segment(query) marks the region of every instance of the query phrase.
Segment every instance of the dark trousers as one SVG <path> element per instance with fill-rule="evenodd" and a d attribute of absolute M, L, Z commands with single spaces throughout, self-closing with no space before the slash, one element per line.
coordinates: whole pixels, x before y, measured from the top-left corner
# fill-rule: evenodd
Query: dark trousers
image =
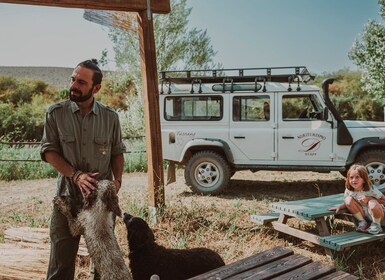
<path fill-rule="evenodd" d="M 51 219 L 50 230 L 50 235 L 51 245 L 50 256 L 47 275 L 47 280 L 74 280 L 76 258 L 79 246 L 80 236 L 74 237 L 71 235 L 66 217 L 58 211 L 57 207 L 55 205 L 54 207 Z M 94 279 L 99 279 L 99 275 L 96 273 L 92 275 Z"/>

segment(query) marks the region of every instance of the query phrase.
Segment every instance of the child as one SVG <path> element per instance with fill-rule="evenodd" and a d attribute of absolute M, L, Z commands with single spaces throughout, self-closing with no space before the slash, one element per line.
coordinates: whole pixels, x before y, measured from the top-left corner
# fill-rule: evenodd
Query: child
<path fill-rule="evenodd" d="M 332 211 L 335 210 L 337 214 L 342 209 L 347 208 L 352 215 L 358 220 L 358 224 L 356 230 L 362 232 L 367 232 L 373 234 L 377 234 L 383 231 L 381 225 L 385 225 L 385 213 L 384 211 L 385 197 L 380 191 L 373 187 L 365 167 L 361 165 L 352 165 L 347 173 L 344 196 L 345 196 L 344 202 L 336 207 L 328 208 Z M 368 222 L 372 222 L 369 228 L 368 226 Z"/>

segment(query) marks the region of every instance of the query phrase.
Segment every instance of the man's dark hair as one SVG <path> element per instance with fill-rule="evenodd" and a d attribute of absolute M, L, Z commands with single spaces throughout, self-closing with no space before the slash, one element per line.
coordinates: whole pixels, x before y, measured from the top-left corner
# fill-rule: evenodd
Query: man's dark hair
<path fill-rule="evenodd" d="M 100 84 L 102 81 L 103 76 L 102 72 L 98 66 L 98 61 L 95 59 L 90 59 L 79 63 L 77 66 L 78 68 L 78 66 L 93 70 L 94 74 L 93 75 L 92 81 L 93 79 L 93 85 Z"/>

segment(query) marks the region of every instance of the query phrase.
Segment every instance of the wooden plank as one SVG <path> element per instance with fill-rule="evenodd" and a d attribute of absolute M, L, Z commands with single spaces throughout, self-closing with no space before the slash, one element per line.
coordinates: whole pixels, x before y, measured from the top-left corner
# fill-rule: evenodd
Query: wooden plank
<path fill-rule="evenodd" d="M 278 231 L 282 232 L 286 234 L 291 235 L 298 238 L 312 242 L 312 243 L 320 245 L 320 236 L 304 231 L 288 226 L 288 225 L 277 222 L 271 222 L 273 228 Z"/>
<path fill-rule="evenodd" d="M 20 245 L 16 243 L 0 243 L 0 279 L 44 279 L 47 271 L 49 256 L 49 248 L 43 249 L 34 249 L 26 247 L 27 248 L 20 247 Z"/>
<path fill-rule="evenodd" d="M 322 262 L 316 261 L 318 262 L 313 262 L 306 265 L 298 268 L 290 272 L 280 276 L 271 279 L 277 280 L 298 279 L 315 279 L 335 272 L 336 271 L 335 267 L 323 264 Z"/>
<path fill-rule="evenodd" d="M 295 254 L 275 261 L 262 266 L 257 267 L 252 269 L 236 275 L 228 279 L 234 280 L 243 279 L 260 279 L 258 280 L 266 279 L 270 279 L 276 277 L 293 270 L 313 261 L 309 258 L 299 254 Z"/>
<path fill-rule="evenodd" d="M 329 236 L 330 234 L 329 228 L 324 217 L 319 217 L 315 219 L 316 225 L 318 230 L 319 236 Z"/>
<path fill-rule="evenodd" d="M 272 212 L 273 213 L 269 213 L 255 214 L 250 216 L 251 221 L 257 224 L 261 225 L 265 225 L 273 221 L 277 221 L 279 217 L 279 215 L 281 214 Z"/>
<path fill-rule="evenodd" d="M 308 220 L 312 220 L 317 217 L 333 215 L 336 212 L 327 210 L 330 207 L 340 204 L 343 200 L 343 193 L 339 194 L 308 199 L 292 201 L 273 203 L 269 205 L 270 209 L 275 212 L 286 213 L 294 216 L 300 218 Z"/>
<path fill-rule="evenodd" d="M 109 10 L 124 11 L 139 12 L 147 9 L 147 0 L 83 0 L 0 0 L 0 3 L 22 4 L 27 5 L 54 6 L 58 7 L 71 8 L 97 9 L 98 10 Z M 169 0 L 150 0 L 151 10 L 154 13 L 169 13 L 171 9 Z"/>
<path fill-rule="evenodd" d="M 362 233 L 353 231 L 355 232 L 348 232 L 340 234 L 322 237 L 320 239 L 320 245 L 337 251 L 341 251 L 346 248 L 348 248 L 352 246 L 359 245 L 378 240 L 385 239 L 385 233 L 381 233 L 376 235 L 372 235 L 367 233 Z"/>
<path fill-rule="evenodd" d="M 49 229 L 47 228 L 34 228 L 24 227 L 20 227 L 18 228 L 10 228 L 5 230 L 4 233 L 4 237 L 5 241 L 18 242 L 22 242 L 39 243 L 41 244 L 46 243 L 46 245 L 49 241 Z"/>
<path fill-rule="evenodd" d="M 158 80 L 157 74 L 156 51 L 154 37 L 153 23 L 152 19 L 148 19 L 146 11 L 142 11 L 138 17 L 138 28 L 140 49 L 141 61 L 141 67 L 143 88 L 146 134 L 146 152 L 148 161 L 149 207 L 152 207 L 151 211 L 155 210 L 155 213 L 150 213 L 153 219 L 156 215 L 156 209 L 165 207 L 164 182 L 162 150 L 160 122 Z"/>
<path fill-rule="evenodd" d="M 343 193 L 338 194 L 332 195 L 313 198 L 307 199 L 290 201 L 274 203 L 270 204 L 269 206 L 272 211 L 286 214 L 303 219 L 308 220 L 313 220 L 318 217 L 335 215 L 335 212 L 327 210 L 329 207 L 336 206 L 343 201 L 344 197 Z M 348 213 L 346 209 L 342 209 L 340 214 Z M 380 191 L 384 192 L 385 188 Z"/>
<path fill-rule="evenodd" d="M 293 251 L 287 248 L 281 247 L 276 247 L 269 250 L 258 253 L 254 255 L 225 266 L 218 268 L 189 279 L 191 280 L 195 280 L 218 279 L 224 279 L 235 275 L 239 273 L 274 261 L 293 255 Z"/>
<path fill-rule="evenodd" d="M 318 279 L 321 280 L 356 280 L 360 279 L 360 278 L 342 271 L 337 271 L 337 272 L 324 276 Z"/>

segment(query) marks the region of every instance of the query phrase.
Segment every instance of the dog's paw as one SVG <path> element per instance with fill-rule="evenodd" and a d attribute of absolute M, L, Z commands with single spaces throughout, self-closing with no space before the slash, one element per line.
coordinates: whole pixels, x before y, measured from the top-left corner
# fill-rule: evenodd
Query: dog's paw
<path fill-rule="evenodd" d="M 59 196 L 55 196 L 53 200 L 54 205 L 56 205 L 59 211 L 64 215 L 70 217 L 72 217 L 70 204 L 66 198 L 64 197 Z"/>
<path fill-rule="evenodd" d="M 55 196 L 53 199 L 53 203 L 60 208 L 65 208 L 65 203 L 64 199 L 60 196 Z"/>

